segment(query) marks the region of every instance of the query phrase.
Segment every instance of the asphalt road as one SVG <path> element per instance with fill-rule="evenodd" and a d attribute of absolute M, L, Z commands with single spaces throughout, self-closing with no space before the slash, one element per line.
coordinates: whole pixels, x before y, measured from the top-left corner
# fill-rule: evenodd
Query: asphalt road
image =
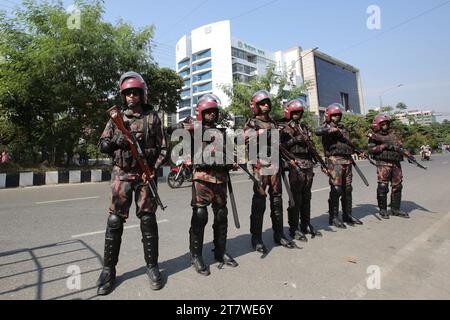
<path fill-rule="evenodd" d="M 427 172 L 407 163 L 403 164 L 405 178 L 402 209 L 410 213 L 412 219 L 393 218 L 381 221 L 374 216 L 376 212 L 376 169 L 366 162 L 359 162 L 371 185 L 366 188 L 354 172 L 354 215 L 363 221 L 364 225 L 341 230 L 328 227 L 327 208 L 328 184 L 325 176 L 317 170 L 313 187 L 312 222 L 324 235 L 320 238 L 310 239 L 308 243 L 296 243 L 304 249 L 288 249 L 273 245 L 269 211 L 265 213 L 264 240 L 270 251 L 266 258 L 251 250 L 249 231 L 249 220 L 251 201 L 251 182 L 242 174 L 232 175 L 242 229 L 235 229 L 230 213 L 228 250 L 241 265 L 236 269 L 226 268 L 219 270 L 213 260 L 211 218 L 205 231 L 204 258 L 211 266 L 211 274 L 208 278 L 197 274 L 189 264 L 188 245 L 188 232 L 191 214 L 189 186 L 176 190 L 170 190 L 165 183 L 160 186 L 161 199 L 169 207 L 164 213 L 158 212 L 160 239 L 160 264 L 166 284 L 161 291 L 151 292 L 145 273 L 139 222 L 133 211 L 126 225 L 118 266 L 118 286 L 108 297 L 97 297 L 95 284 L 101 269 L 109 192 L 109 183 L 24 188 L 0 191 L 0 299 L 193 299 L 250 300 L 283 299 L 450 299 L 450 276 L 448 272 L 450 257 L 450 155 L 432 157 Z M 285 213 L 285 227 L 287 233 L 287 218 Z M 78 272 L 82 273 L 80 277 L 72 276 Z M 287 195 L 283 199 L 287 208 Z"/>

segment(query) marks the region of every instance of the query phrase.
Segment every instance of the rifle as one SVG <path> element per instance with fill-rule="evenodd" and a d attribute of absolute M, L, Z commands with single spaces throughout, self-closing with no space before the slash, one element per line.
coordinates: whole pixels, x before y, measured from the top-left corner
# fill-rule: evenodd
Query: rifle
<path fill-rule="evenodd" d="M 151 169 L 145 161 L 144 163 L 145 156 L 141 149 L 139 144 L 135 137 L 126 129 L 123 120 L 122 116 L 119 109 L 115 106 L 106 111 L 110 117 L 119 130 L 125 135 L 130 146 L 133 155 L 143 173 L 142 178 L 144 182 L 149 188 L 152 196 L 155 200 L 158 206 L 164 211 L 167 207 L 163 205 L 158 193 L 156 184 L 154 180 L 149 178 L 153 175 L 152 174 Z"/>
<path fill-rule="evenodd" d="M 354 151 L 356 153 L 361 157 L 369 161 L 372 165 L 376 166 L 376 163 L 367 155 L 360 149 L 354 145 L 352 141 L 344 136 L 341 131 L 337 128 L 339 130 L 339 134 L 344 143 L 350 146 Z"/>
<path fill-rule="evenodd" d="M 415 164 L 420 168 L 427 170 L 427 167 L 424 166 L 417 162 L 417 160 L 406 150 L 399 144 L 395 144 L 395 151 L 399 152 L 401 155 L 407 158 L 409 162 Z M 370 133 L 367 136 L 371 139 L 372 139 L 381 143 L 386 143 L 386 140 L 376 134 Z"/>
<path fill-rule="evenodd" d="M 315 161 L 320 164 L 322 171 L 323 172 L 331 179 L 333 179 L 331 173 L 328 169 L 328 168 L 323 159 L 320 155 L 315 146 L 313 141 L 299 128 L 295 125 L 290 127 L 301 136 L 307 146 L 307 148 L 309 152 L 312 156 Z"/>

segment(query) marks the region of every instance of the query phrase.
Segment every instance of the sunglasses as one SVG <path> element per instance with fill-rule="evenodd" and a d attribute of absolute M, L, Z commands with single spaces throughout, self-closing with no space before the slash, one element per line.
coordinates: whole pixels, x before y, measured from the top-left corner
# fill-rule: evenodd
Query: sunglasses
<path fill-rule="evenodd" d="M 266 105 L 271 106 L 271 101 L 267 99 L 263 100 L 256 104 L 259 106 L 261 106 Z"/>
<path fill-rule="evenodd" d="M 132 96 L 130 95 L 136 96 L 140 95 L 140 91 L 138 90 L 128 90 L 124 92 L 125 96 Z"/>

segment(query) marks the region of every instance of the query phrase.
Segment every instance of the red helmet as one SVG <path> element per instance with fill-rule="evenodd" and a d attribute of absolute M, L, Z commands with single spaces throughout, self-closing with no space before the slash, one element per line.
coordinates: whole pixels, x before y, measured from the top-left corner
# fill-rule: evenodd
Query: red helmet
<path fill-rule="evenodd" d="M 389 122 L 389 124 L 391 120 L 390 117 L 386 114 L 378 114 L 374 119 L 372 123 L 372 127 L 375 132 L 376 130 L 376 132 L 381 130 L 381 123 L 385 122 Z"/>
<path fill-rule="evenodd" d="M 215 95 L 213 94 L 204 94 L 199 100 L 197 104 L 197 121 L 203 121 L 203 115 L 206 110 L 215 109 L 216 109 L 218 112 L 220 107 L 221 103 L 220 99 Z"/>
<path fill-rule="evenodd" d="M 148 99 L 148 89 L 145 81 L 142 76 L 138 73 L 131 71 L 127 72 L 121 76 L 120 81 L 120 92 L 122 96 L 124 103 L 126 103 L 125 96 L 124 90 L 135 88 L 136 89 L 140 89 L 142 93 L 141 98 L 143 103 L 147 105 Z"/>
<path fill-rule="evenodd" d="M 299 111 L 303 114 L 304 111 L 306 107 L 306 105 L 304 101 L 300 99 L 295 99 L 288 102 L 285 107 L 284 113 L 285 119 L 290 120 L 292 119 L 292 112 Z"/>
<path fill-rule="evenodd" d="M 333 103 L 335 104 L 331 104 L 326 110 L 325 115 L 325 119 L 326 123 L 330 123 L 331 121 L 331 116 L 334 115 L 342 115 L 342 105 L 341 105 L 337 103 Z"/>
<path fill-rule="evenodd" d="M 258 105 L 258 103 L 262 101 L 268 99 L 270 102 L 271 100 L 270 95 L 267 91 L 263 90 L 257 92 L 252 96 L 250 106 L 251 110 L 254 115 L 258 115 L 261 111 Z"/>

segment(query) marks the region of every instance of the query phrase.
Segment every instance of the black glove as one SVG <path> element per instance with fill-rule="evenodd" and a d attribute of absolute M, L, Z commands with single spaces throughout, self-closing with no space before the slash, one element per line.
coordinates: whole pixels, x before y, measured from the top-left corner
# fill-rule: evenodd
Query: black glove
<path fill-rule="evenodd" d="M 116 132 L 116 133 L 111 141 L 117 145 L 118 147 L 119 148 L 123 150 L 130 150 L 130 146 L 126 137 L 120 132 Z"/>

